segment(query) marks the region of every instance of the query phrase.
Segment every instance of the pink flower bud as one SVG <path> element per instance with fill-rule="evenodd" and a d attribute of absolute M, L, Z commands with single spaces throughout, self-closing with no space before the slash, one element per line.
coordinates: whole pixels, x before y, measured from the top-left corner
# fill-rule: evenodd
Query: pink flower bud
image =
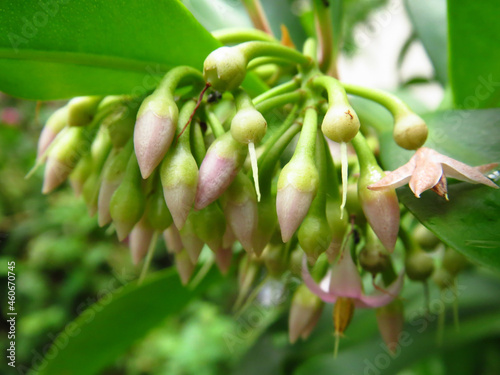
<path fill-rule="evenodd" d="M 135 225 L 130 234 L 129 239 L 129 245 L 133 262 L 136 265 L 145 257 L 148 251 L 154 233 L 154 229 L 149 226 L 144 215 L 143 218 Z"/>
<path fill-rule="evenodd" d="M 166 246 L 168 252 L 173 253 L 178 253 L 184 248 L 179 231 L 178 230 L 175 226 L 176 225 L 170 225 L 163 233 L 163 235 Z"/>
<path fill-rule="evenodd" d="M 187 285 L 191 277 L 194 270 L 194 265 L 191 261 L 189 256 L 185 250 L 182 251 L 174 255 L 176 265 L 181 281 L 183 285 Z"/>
<path fill-rule="evenodd" d="M 299 337 L 306 338 L 310 333 L 316 324 L 321 314 L 324 305 L 320 298 L 313 294 L 303 283 L 295 292 L 292 299 L 289 318 L 289 340 L 292 344 L 296 342 Z"/>
<path fill-rule="evenodd" d="M 315 196 L 319 182 L 318 172 L 314 163 L 307 158 L 294 158 L 284 167 L 280 174 L 278 182 L 278 191 L 276 201 L 276 209 L 282 236 L 283 242 L 288 242 L 291 238 L 305 217 Z"/>
<path fill-rule="evenodd" d="M 254 234 L 252 243 L 253 243 L 252 249 L 256 256 L 260 256 L 272 237 L 276 230 L 277 226 L 276 201 L 274 196 L 270 194 L 265 194 L 257 206 L 258 213 L 257 226 Z"/>
<path fill-rule="evenodd" d="M 232 256 L 232 249 L 230 248 L 221 248 L 215 251 L 215 261 L 217 266 L 222 274 L 225 275 L 229 270 L 231 264 Z"/>
<path fill-rule="evenodd" d="M 178 115 L 178 109 L 175 102 L 159 95 L 153 94 L 144 100 L 138 113 L 136 124 L 134 130 L 134 146 L 143 179 L 145 179 L 150 176 L 153 171 L 160 163 L 163 159 L 169 148 L 176 132 Z"/>
<path fill-rule="evenodd" d="M 370 173 L 361 174 L 358 184 L 358 196 L 365 215 L 371 227 L 384 246 L 391 252 L 393 251 L 395 246 L 399 229 L 400 212 L 398 200 L 395 190 L 375 191 L 367 189 L 367 186 L 379 181 L 383 177 L 383 173 L 379 167 L 370 167 Z"/>
<path fill-rule="evenodd" d="M 403 308 L 403 303 L 399 300 L 393 300 L 390 304 L 376 309 L 376 314 L 377 322 L 380 333 L 388 349 L 393 353 L 395 353 L 398 345 L 399 337 L 402 331 L 404 323 Z"/>
<path fill-rule="evenodd" d="M 66 106 L 57 110 L 50 116 L 41 132 L 38 142 L 37 159 L 39 159 L 45 152 L 56 137 L 67 124 L 67 108 Z"/>
<path fill-rule="evenodd" d="M 207 206 L 221 196 L 235 178 L 243 163 L 247 152 L 247 147 L 233 139 L 230 133 L 227 133 L 214 141 L 208 150 L 206 155 L 200 167 L 198 179 L 198 186 L 195 201 L 195 209 L 199 210 Z"/>
<path fill-rule="evenodd" d="M 197 261 L 204 244 L 204 242 L 198 237 L 196 228 L 190 214 L 183 228 L 179 232 L 181 237 L 182 243 L 193 264 L 196 264 Z"/>
<path fill-rule="evenodd" d="M 253 250 L 253 240 L 258 220 L 258 214 L 257 201 L 254 188 L 248 176 L 240 172 L 228 189 L 224 201 L 224 212 L 229 225 L 236 238 L 247 252 L 251 253 Z"/>

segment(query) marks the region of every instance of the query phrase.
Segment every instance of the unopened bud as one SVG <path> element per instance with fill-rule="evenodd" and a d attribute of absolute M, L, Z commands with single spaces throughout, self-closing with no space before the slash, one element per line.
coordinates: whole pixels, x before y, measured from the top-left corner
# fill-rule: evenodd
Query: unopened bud
<path fill-rule="evenodd" d="M 92 172 L 93 167 L 93 163 L 92 158 L 90 154 L 86 154 L 85 156 L 81 158 L 69 176 L 69 180 L 70 184 L 74 191 L 76 196 L 79 197 L 82 193 L 85 182 L 88 179 Z"/>
<path fill-rule="evenodd" d="M 305 217 L 315 196 L 319 183 L 319 176 L 314 162 L 306 158 L 293 158 L 283 169 L 280 174 L 278 182 L 278 191 L 276 201 L 276 209 L 282 236 L 283 242 L 288 242 L 291 238 Z"/>
<path fill-rule="evenodd" d="M 393 251 L 395 246 L 399 229 L 400 212 L 398 200 L 395 190 L 374 191 L 367 189 L 367 186 L 379 181 L 383 176 L 382 170 L 377 166 L 370 166 L 370 173 L 361 173 L 358 183 L 358 196 L 366 218 L 374 232 L 389 252 Z"/>
<path fill-rule="evenodd" d="M 376 236 L 371 227 L 367 226 L 366 233 L 366 240 L 365 245 L 359 254 L 359 262 L 362 268 L 367 271 L 374 275 L 375 275 L 383 271 L 388 267 L 390 260 L 389 255 L 380 241 Z"/>
<path fill-rule="evenodd" d="M 215 254 L 215 261 L 218 268 L 223 275 L 226 275 L 230 268 L 232 257 L 232 249 L 230 248 L 220 248 L 214 252 Z"/>
<path fill-rule="evenodd" d="M 221 209 L 216 203 L 210 205 L 199 211 L 193 211 L 191 214 L 194 226 L 198 237 L 209 246 L 211 250 L 215 253 L 222 247 L 222 240 L 226 227 L 225 219 Z"/>
<path fill-rule="evenodd" d="M 404 114 L 400 115 L 395 118 L 395 123 L 393 132 L 393 136 L 396 142 L 399 146 L 409 150 L 415 150 L 423 146 L 428 136 L 428 129 L 424 120 L 413 112 L 405 112 Z"/>
<path fill-rule="evenodd" d="M 400 335 L 403 329 L 404 322 L 403 305 L 400 300 L 393 300 L 390 304 L 376 309 L 376 315 L 378 327 L 381 335 L 388 349 L 393 353 L 395 353 L 397 348 Z"/>
<path fill-rule="evenodd" d="M 447 248 L 444 254 L 442 263 L 442 267 L 448 271 L 451 275 L 455 276 L 459 274 L 468 264 L 467 258 L 465 256 L 450 248 Z"/>
<path fill-rule="evenodd" d="M 423 225 L 419 223 L 415 229 L 414 234 L 415 241 L 421 246 L 423 250 L 430 251 L 435 250 L 440 241 L 432 232 Z"/>
<path fill-rule="evenodd" d="M 111 221 L 110 206 L 111 199 L 113 194 L 121 183 L 125 174 L 125 171 L 133 150 L 133 145 L 130 141 L 126 146 L 116 153 L 111 154 L 103 169 L 101 187 L 100 185 L 98 200 L 98 223 L 101 227 L 107 224 Z"/>
<path fill-rule="evenodd" d="M 198 237 L 197 229 L 194 223 L 193 216 L 193 211 L 188 217 L 186 222 L 183 228 L 179 231 L 181 238 L 183 244 L 193 264 L 196 264 L 201 251 L 205 243 Z"/>
<path fill-rule="evenodd" d="M 330 228 L 332 239 L 326 251 L 327 256 L 330 263 L 334 262 L 338 256 L 342 247 L 343 240 L 347 230 L 348 224 L 348 216 L 346 211 L 341 216 L 340 206 L 340 202 L 334 199 L 327 199 L 326 213 L 328 224 Z"/>
<path fill-rule="evenodd" d="M 135 225 L 130 233 L 129 240 L 129 246 L 131 251 L 132 261 L 136 265 L 145 257 L 147 253 L 153 237 L 154 230 L 149 224 L 146 216 L 142 216 L 144 217 Z"/>
<path fill-rule="evenodd" d="M 258 256 L 260 256 L 272 237 L 276 230 L 277 224 L 276 201 L 273 195 L 267 193 L 258 204 L 257 209 L 258 216 L 257 221 L 257 225 L 252 242 L 253 246 L 252 247 L 254 253 Z"/>
<path fill-rule="evenodd" d="M 160 163 L 163 159 L 169 148 L 176 132 L 178 116 L 178 109 L 176 103 L 172 99 L 167 96 L 160 95 L 155 92 L 144 100 L 137 115 L 137 119 L 134 130 L 134 143 L 135 151 L 142 175 L 144 179 L 150 176 L 153 171 Z"/>
<path fill-rule="evenodd" d="M 110 116 L 104 120 L 102 125 L 107 129 L 110 138 L 114 148 L 119 148 L 124 147 L 132 136 L 134 132 L 134 127 L 136 120 L 136 109 L 135 111 L 128 107 L 126 107 L 115 113 Z"/>
<path fill-rule="evenodd" d="M 163 233 L 163 235 L 166 246 L 168 252 L 173 253 L 177 253 L 181 251 L 184 247 L 178 229 L 174 226 L 176 225 L 170 225 Z"/>
<path fill-rule="evenodd" d="M 185 249 L 174 255 L 175 259 L 175 263 L 179 274 L 179 276 L 183 285 L 187 285 L 193 273 L 194 269 L 194 265 L 191 261 L 189 256 Z"/>
<path fill-rule="evenodd" d="M 253 239 L 258 221 L 258 210 L 257 201 L 252 183 L 247 175 L 240 172 L 228 189 L 224 197 L 224 212 L 228 223 L 232 231 L 245 250 L 250 253 L 253 251 Z"/>
<path fill-rule="evenodd" d="M 145 215 L 150 226 L 154 229 L 158 231 L 163 231 L 172 225 L 173 221 L 172 217 L 166 203 L 159 183 L 149 196 L 146 203 Z"/>
<path fill-rule="evenodd" d="M 231 91 L 239 87 L 245 78 L 246 72 L 247 60 L 243 52 L 239 48 L 221 47 L 209 54 L 204 63 L 203 75 L 207 83 L 208 83 L 215 89 L 222 92 L 227 91 Z"/>
<path fill-rule="evenodd" d="M 351 106 L 346 104 L 333 104 L 328 110 L 323 120 L 321 128 L 324 135 L 334 141 L 339 143 L 352 141 L 351 140 L 355 137 L 359 130 L 360 124 L 357 114 Z"/>
<path fill-rule="evenodd" d="M 247 144 L 251 142 L 258 143 L 265 135 L 267 128 L 267 122 L 261 113 L 254 108 L 244 108 L 237 111 L 231 122 L 231 129 L 230 129 L 232 137 L 240 143 Z"/>
<path fill-rule="evenodd" d="M 69 126 L 85 126 L 91 123 L 96 113 L 98 107 L 103 97 L 95 96 L 85 96 L 83 97 L 76 97 L 70 100 L 68 104 L 67 103 L 68 111 L 67 118 Z"/>
<path fill-rule="evenodd" d="M 412 280 L 417 281 L 424 281 L 428 279 L 432 274 L 434 270 L 434 262 L 432 258 L 420 249 L 413 249 L 408 252 L 406 256 L 405 263 L 405 267 L 407 276 Z"/>
<path fill-rule="evenodd" d="M 299 244 L 306 254 L 309 263 L 313 265 L 320 255 L 327 250 L 330 245 L 332 240 L 332 236 L 328 222 L 324 213 L 312 212 L 310 211 L 300 226 L 298 233 Z"/>
<path fill-rule="evenodd" d="M 193 155 L 183 147 L 177 145 L 170 150 L 162 163 L 160 173 L 165 201 L 171 213 L 177 228 L 182 229 L 193 204 L 195 199 L 198 180 L 198 167 Z"/>
<path fill-rule="evenodd" d="M 276 243 L 270 242 L 264 250 L 262 254 L 262 258 L 267 269 L 269 274 L 274 277 L 278 277 L 282 275 L 288 268 L 288 256 L 285 245 L 281 243 Z"/>
<path fill-rule="evenodd" d="M 143 214 L 145 206 L 145 199 L 141 187 L 141 177 L 136 157 L 133 153 L 127 165 L 126 175 L 118 188 L 113 194 L 110 204 L 110 213 L 116 229 L 119 241 L 121 241 L 126 238 L 136 223 L 139 221 Z"/>
<path fill-rule="evenodd" d="M 310 333 L 316 324 L 321 314 L 324 305 L 320 298 L 314 294 L 303 284 L 298 287 L 293 296 L 291 304 L 289 319 L 289 340 L 292 344 L 296 342 L 299 337 L 306 338 Z"/>
<path fill-rule="evenodd" d="M 43 156 L 43 155 L 56 137 L 67 124 L 68 123 L 67 116 L 68 110 L 67 105 L 55 111 L 49 118 L 46 123 L 41 133 L 38 141 L 37 158 L 38 159 Z"/>
<path fill-rule="evenodd" d="M 232 182 L 243 164 L 247 153 L 246 147 L 232 138 L 231 133 L 227 133 L 214 141 L 208 150 L 199 170 L 197 191 L 195 201 L 195 209 L 199 210 L 207 206 L 221 196 Z"/>

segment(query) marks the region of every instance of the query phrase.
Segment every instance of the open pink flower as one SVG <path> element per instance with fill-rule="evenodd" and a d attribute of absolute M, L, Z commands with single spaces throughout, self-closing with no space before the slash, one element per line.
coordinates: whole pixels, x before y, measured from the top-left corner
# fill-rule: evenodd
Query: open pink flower
<path fill-rule="evenodd" d="M 429 148 L 423 147 L 418 149 L 409 162 L 392 172 L 387 173 L 385 177 L 367 188 L 373 190 L 395 189 L 408 183 L 415 196 L 419 198 L 423 191 L 431 189 L 441 196 L 447 198 L 447 188 L 446 177 L 451 177 L 461 181 L 465 181 L 471 183 L 480 183 L 494 188 L 498 188 L 498 186 L 482 174 L 496 167 L 498 163 L 489 164 L 476 167 L 472 167 L 437 152 Z"/>
<path fill-rule="evenodd" d="M 344 251 L 343 255 L 333 267 L 331 271 L 329 290 L 327 291 L 323 289 L 313 279 L 308 269 L 306 257 L 304 257 L 302 269 L 302 276 L 305 283 L 311 291 L 327 303 L 335 303 L 338 298 L 349 298 L 354 302 L 354 306 L 358 308 L 375 308 L 387 305 L 398 295 L 402 287 L 404 279 L 404 270 L 400 273 L 398 277 L 392 284 L 388 286 L 385 293 L 378 293 L 369 296 L 364 294 L 362 284 L 361 278 L 351 256 L 349 251 Z"/>

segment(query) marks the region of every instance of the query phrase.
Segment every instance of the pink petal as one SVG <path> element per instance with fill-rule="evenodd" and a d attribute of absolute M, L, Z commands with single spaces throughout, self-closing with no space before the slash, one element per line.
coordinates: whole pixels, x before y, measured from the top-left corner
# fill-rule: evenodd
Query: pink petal
<path fill-rule="evenodd" d="M 349 250 L 344 251 L 339 260 L 334 266 L 332 270 L 332 274 L 330 282 L 330 292 L 342 297 L 357 299 L 361 297 L 362 293 L 362 281 L 356 266 L 353 261 Z"/>
<path fill-rule="evenodd" d="M 404 282 L 404 273 L 405 275 L 404 268 L 400 273 L 398 277 L 386 290 L 387 293 L 381 293 L 381 292 L 371 296 L 362 295 L 359 299 L 355 301 L 355 306 L 361 308 L 375 308 L 380 307 L 386 305 L 392 301 L 399 294 Z"/>
<path fill-rule="evenodd" d="M 413 156 L 409 161 L 409 162 L 393 171 L 386 174 L 386 176 L 377 182 L 366 187 L 369 189 L 373 190 L 394 189 L 401 186 L 407 184 L 415 168 L 415 161 Z"/>
<path fill-rule="evenodd" d="M 480 170 L 476 167 L 472 167 L 460 162 L 456 160 L 440 154 L 438 158 L 439 161 L 442 165 L 445 175 L 456 179 L 461 181 L 465 181 L 471 183 L 480 183 L 494 188 L 498 188 L 498 186 L 482 174 Z"/>
<path fill-rule="evenodd" d="M 443 173 L 442 167 L 435 159 L 435 152 L 432 150 L 423 148 L 418 150 L 415 156 L 416 160 L 416 167 L 410 181 L 409 185 L 415 196 L 419 198 L 422 193 L 423 192 L 435 186 L 439 181 Z"/>
<path fill-rule="evenodd" d="M 335 303 L 338 296 L 330 292 L 324 291 L 315 281 L 312 277 L 308 269 L 307 261 L 307 257 L 305 256 L 303 257 L 302 272 L 302 277 L 304 282 L 312 293 L 313 293 L 323 300 L 324 302 L 331 303 Z"/>

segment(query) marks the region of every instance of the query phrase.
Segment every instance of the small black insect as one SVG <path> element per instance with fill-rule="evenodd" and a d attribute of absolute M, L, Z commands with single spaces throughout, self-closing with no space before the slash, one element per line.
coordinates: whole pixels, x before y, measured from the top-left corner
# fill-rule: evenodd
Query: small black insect
<path fill-rule="evenodd" d="M 222 97 L 222 95 L 220 92 L 216 91 L 212 91 L 208 96 L 207 98 L 207 102 L 210 103 L 215 103 L 219 101 Z"/>

